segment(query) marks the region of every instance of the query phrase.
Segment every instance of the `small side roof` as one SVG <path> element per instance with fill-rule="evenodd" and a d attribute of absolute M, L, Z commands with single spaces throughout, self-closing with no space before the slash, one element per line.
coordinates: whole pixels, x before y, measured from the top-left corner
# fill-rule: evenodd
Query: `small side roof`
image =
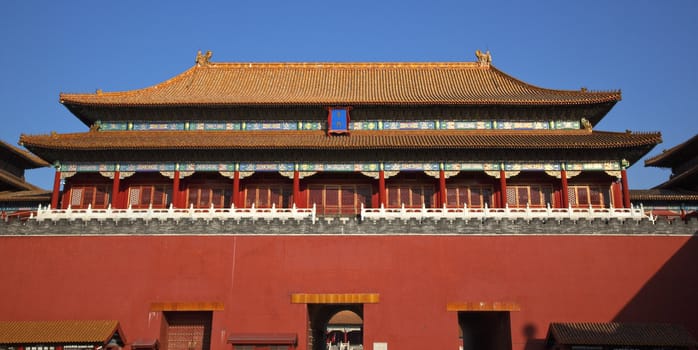
<path fill-rule="evenodd" d="M 70 321 L 62 320 L 60 321 L 8 321 L 0 322 L 0 344 L 107 344 L 113 339 L 122 347 L 126 341 L 117 320 L 90 320 Z"/>
<path fill-rule="evenodd" d="M 645 346 L 668 347 L 694 347 L 698 345 L 697 341 L 684 327 L 672 324 L 654 323 L 550 323 L 545 347 L 551 348 L 554 344 L 563 345 L 612 346 Z"/>
<path fill-rule="evenodd" d="M 666 189 L 657 188 L 653 189 L 634 189 L 629 190 L 631 201 L 698 201 L 698 192 L 679 189 Z"/>
<path fill-rule="evenodd" d="M 665 150 L 660 154 L 649 158 L 645 160 L 645 166 L 659 167 L 664 168 L 673 168 L 676 164 L 685 162 L 697 156 L 698 154 L 698 134 L 697 134 L 686 141 L 667 150 Z"/>
<path fill-rule="evenodd" d="M 1 140 L 0 141 L 0 157 L 7 159 L 9 163 L 14 164 L 20 166 L 24 169 L 32 169 L 37 168 L 46 167 L 50 166 L 50 164 L 37 156 L 27 151 L 13 146 Z"/>

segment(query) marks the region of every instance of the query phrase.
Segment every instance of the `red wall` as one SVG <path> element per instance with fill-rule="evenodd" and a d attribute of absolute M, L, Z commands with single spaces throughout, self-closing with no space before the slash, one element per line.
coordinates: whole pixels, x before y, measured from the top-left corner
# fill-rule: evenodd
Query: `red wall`
<path fill-rule="evenodd" d="M 445 309 L 452 302 L 517 302 L 522 310 L 510 313 L 513 349 L 534 349 L 540 346 L 551 321 L 612 321 L 623 314 L 623 321 L 671 321 L 684 323 L 694 335 L 698 335 L 698 316 L 686 310 L 697 310 L 698 276 L 695 265 L 670 263 L 675 255 L 698 257 L 698 244 L 686 236 L 332 236 L 108 236 L 0 237 L 0 281 L 0 320 L 118 319 L 128 341 L 159 336 L 161 313 L 149 311 L 152 302 L 222 302 L 225 310 L 213 312 L 212 350 L 231 348 L 225 341 L 230 332 L 298 333 L 300 350 L 307 347 L 307 306 L 290 303 L 291 293 L 380 293 L 380 303 L 364 305 L 364 347 L 372 350 L 372 342 L 387 342 L 390 349 L 458 349 L 457 313 Z M 654 310 L 650 305 L 657 297 L 670 299 L 677 308 L 665 307 L 656 317 L 641 310 Z M 650 298 L 636 298 L 647 285 L 654 286 Z M 652 282 L 658 278 L 667 288 Z"/>

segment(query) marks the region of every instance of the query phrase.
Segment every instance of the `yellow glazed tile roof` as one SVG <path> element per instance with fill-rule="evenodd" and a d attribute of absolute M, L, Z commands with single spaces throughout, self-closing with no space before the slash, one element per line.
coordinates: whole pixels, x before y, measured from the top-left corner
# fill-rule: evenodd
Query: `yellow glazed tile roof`
<path fill-rule="evenodd" d="M 337 150 L 403 149 L 539 149 L 609 149 L 630 147 L 653 146 L 661 141 L 661 133 L 630 133 L 574 131 L 484 131 L 480 130 L 448 131 L 354 131 L 350 135 L 328 136 L 322 131 L 240 131 L 234 132 L 214 131 L 119 131 L 40 135 L 22 135 L 19 142 L 40 155 L 40 149 L 87 151 L 96 150 L 164 150 L 187 149 L 300 149 Z"/>
<path fill-rule="evenodd" d="M 649 158 L 645 160 L 645 166 L 662 167 L 669 168 L 681 163 L 688 162 L 698 154 L 698 133 L 689 139 L 655 156 Z"/>
<path fill-rule="evenodd" d="M 546 89 L 531 85 L 510 76 L 491 65 L 483 66 L 475 62 L 426 62 L 422 63 L 208 63 L 204 65 L 197 65 L 166 81 L 147 88 L 122 92 L 64 93 L 60 94 L 60 101 L 66 105 L 113 106 L 164 106 L 287 105 L 421 105 L 430 104 L 453 105 L 568 105 L 616 102 L 621 99 L 620 91 L 599 92 Z"/>
<path fill-rule="evenodd" d="M 616 323 L 551 323 L 549 327 L 548 340 L 554 339 L 557 344 L 564 345 L 631 346 L 664 347 L 695 347 L 698 343 L 686 329 L 679 325 L 667 324 Z"/>
<path fill-rule="evenodd" d="M 0 140 L 0 159 L 6 159 L 16 165 L 21 165 L 25 169 L 31 169 L 50 166 L 50 164 L 33 154 L 25 150 L 20 149 L 5 142 Z"/>
<path fill-rule="evenodd" d="M 105 344 L 114 334 L 119 329 L 119 325 L 117 321 L 109 320 L 90 320 L 86 321 L 12 321 L 0 322 L 0 344 L 27 344 L 76 343 Z"/>

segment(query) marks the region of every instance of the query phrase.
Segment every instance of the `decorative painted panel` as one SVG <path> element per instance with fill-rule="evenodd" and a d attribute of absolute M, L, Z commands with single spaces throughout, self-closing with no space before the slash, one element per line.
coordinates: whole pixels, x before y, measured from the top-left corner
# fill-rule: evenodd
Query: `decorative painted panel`
<path fill-rule="evenodd" d="M 380 122 L 376 120 L 371 120 L 369 121 L 357 121 L 359 122 L 354 121 L 350 122 L 350 129 L 353 130 L 380 130 L 382 127 L 382 123 L 378 123 Z"/>
<path fill-rule="evenodd" d="M 581 128 L 580 121 L 558 120 L 557 119 L 554 123 L 554 128 L 557 129 L 579 129 Z"/>
<path fill-rule="evenodd" d="M 343 172 L 363 172 L 378 171 L 380 168 L 378 163 L 299 163 L 299 170 L 304 171 L 320 171 Z"/>
<path fill-rule="evenodd" d="M 499 120 L 495 121 L 496 129 L 519 130 L 544 129 L 549 129 L 550 127 L 549 123 L 544 121 L 517 121 Z"/>
<path fill-rule="evenodd" d="M 167 130 L 173 131 L 178 130 L 185 130 L 185 122 L 167 123 L 143 122 L 132 122 L 132 130 L 146 130 L 148 131 Z"/>
<path fill-rule="evenodd" d="M 62 163 L 61 166 L 61 171 L 64 172 L 113 172 L 117 169 L 115 164 L 91 163 Z"/>
<path fill-rule="evenodd" d="M 505 163 L 505 171 L 542 171 L 561 170 L 560 162 L 549 163 L 539 162 L 533 163 L 528 162 L 524 163 Z"/>
<path fill-rule="evenodd" d="M 418 130 L 435 129 L 436 127 L 435 121 L 428 120 L 426 121 L 401 121 L 389 120 L 387 121 L 383 121 L 383 129 L 388 130 Z"/>
<path fill-rule="evenodd" d="M 481 130 L 490 129 L 511 130 L 579 129 L 581 125 L 579 120 L 522 121 L 500 120 L 427 120 L 408 121 L 393 119 L 379 120 L 349 121 L 348 130 L 431 130 L 435 129 L 444 130 Z M 241 120 L 237 121 L 219 121 L 153 122 L 134 121 L 130 122 L 100 122 L 100 131 L 149 130 L 173 130 L 230 131 L 252 130 L 256 131 L 265 130 L 324 130 L 326 126 L 326 121 L 301 120 L 297 121 L 268 121 Z"/>
<path fill-rule="evenodd" d="M 237 131 L 242 129 L 242 123 L 240 122 L 194 122 L 189 124 L 189 130 L 214 131 Z"/>
<path fill-rule="evenodd" d="M 323 130 L 325 123 L 320 121 L 266 121 L 262 122 L 256 121 L 238 121 L 228 122 L 222 121 L 200 122 L 193 121 L 191 122 L 166 122 L 162 123 L 148 122 L 102 122 L 100 125 L 100 131 L 116 131 L 135 130 L 139 131 L 146 130 L 168 130 L 172 131 L 181 130 L 214 131 L 230 131 L 253 130 Z"/>
<path fill-rule="evenodd" d="M 298 129 L 301 130 L 323 130 L 324 128 L 324 124 L 323 122 L 311 121 L 299 121 L 298 124 Z"/>
<path fill-rule="evenodd" d="M 123 131 L 128 129 L 128 124 L 126 123 L 110 122 L 104 122 L 100 124 L 100 130 L 103 131 Z"/>
<path fill-rule="evenodd" d="M 120 170 L 125 172 L 128 171 L 142 172 L 151 171 L 159 171 L 157 172 L 166 171 L 172 171 L 176 170 L 174 163 L 120 163 Z"/>
<path fill-rule="evenodd" d="M 298 123 L 294 121 L 275 121 L 255 122 L 251 121 L 244 123 L 244 130 L 252 130 L 250 131 L 259 130 L 297 130 L 298 126 Z"/>
<path fill-rule="evenodd" d="M 294 168 L 294 163 L 240 163 L 239 168 L 240 171 L 257 171 L 261 172 L 278 171 L 293 171 L 295 167 Z"/>
<path fill-rule="evenodd" d="M 436 171 L 440 170 L 439 163 L 433 162 L 435 163 L 409 163 L 405 162 L 397 163 L 392 163 L 386 162 L 388 163 L 384 163 L 384 169 L 387 171 L 423 171 L 427 170 Z"/>
<path fill-rule="evenodd" d="M 497 163 L 488 164 L 480 162 L 472 162 L 470 163 L 444 163 L 444 170 L 449 171 L 481 171 L 495 167 L 499 170 L 499 164 Z"/>
<path fill-rule="evenodd" d="M 443 120 L 437 122 L 437 128 L 444 130 L 465 130 L 488 129 L 492 129 L 492 121 L 477 121 L 455 120 Z"/>
<path fill-rule="evenodd" d="M 173 172 L 178 169 L 182 172 L 218 172 L 231 173 L 236 170 L 244 172 L 261 172 L 284 171 L 291 172 L 295 170 L 308 173 L 317 172 L 359 172 L 376 173 L 381 169 L 381 163 L 377 162 L 345 163 L 297 163 L 289 162 L 277 163 L 253 162 L 239 163 L 236 169 L 236 163 L 198 162 L 176 163 L 63 163 L 60 168 L 62 173 L 92 172 L 112 173 L 118 169 L 121 173 L 131 172 Z M 506 162 L 502 163 L 489 161 L 490 162 L 387 162 L 383 164 L 382 169 L 388 172 L 411 171 L 439 171 L 441 163 L 444 171 L 483 171 L 488 172 L 499 171 L 503 165 L 506 172 L 535 171 L 560 171 L 562 162 Z M 573 162 L 566 162 L 566 167 L 568 174 L 574 171 L 600 171 L 613 172 L 621 170 L 621 165 L 619 161 L 601 161 Z"/>
<path fill-rule="evenodd" d="M 235 163 L 180 163 L 179 167 L 180 171 L 191 171 L 210 172 L 231 171 L 235 170 Z"/>
<path fill-rule="evenodd" d="M 587 162 L 567 162 L 567 170 L 576 170 L 599 171 L 604 171 L 621 170 L 621 165 L 619 161 L 591 161 Z"/>

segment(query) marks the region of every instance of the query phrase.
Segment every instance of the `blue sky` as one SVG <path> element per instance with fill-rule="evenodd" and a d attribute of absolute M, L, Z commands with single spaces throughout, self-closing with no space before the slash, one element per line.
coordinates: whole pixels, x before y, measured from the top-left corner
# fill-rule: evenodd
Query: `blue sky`
<path fill-rule="evenodd" d="M 548 88 L 563 89 L 622 90 L 623 98 L 595 129 L 613 131 L 662 131 L 664 142 L 649 153 L 651 157 L 698 134 L 697 112 L 698 108 L 698 1 L 589 0 L 585 1 L 470 1 L 462 0 L 398 1 L 364 0 L 342 1 L 131 1 L 22 1 L 4 1 L 0 13 L 0 64 L 4 68 L 0 84 L 1 117 L 0 139 L 15 145 L 21 133 L 79 132 L 87 129 L 58 102 L 59 92 L 93 92 L 98 88 L 107 91 L 135 89 L 153 85 L 178 74 L 192 66 L 197 50 L 213 50 L 213 61 L 225 62 L 368 61 L 473 61 L 475 49 L 491 50 L 494 66 L 529 83 Z M 645 167 L 642 160 L 631 167 L 629 174 L 631 188 L 649 188 L 668 179 L 670 171 Z M 29 171 L 28 180 L 47 189 L 51 187 L 52 169 Z"/>

